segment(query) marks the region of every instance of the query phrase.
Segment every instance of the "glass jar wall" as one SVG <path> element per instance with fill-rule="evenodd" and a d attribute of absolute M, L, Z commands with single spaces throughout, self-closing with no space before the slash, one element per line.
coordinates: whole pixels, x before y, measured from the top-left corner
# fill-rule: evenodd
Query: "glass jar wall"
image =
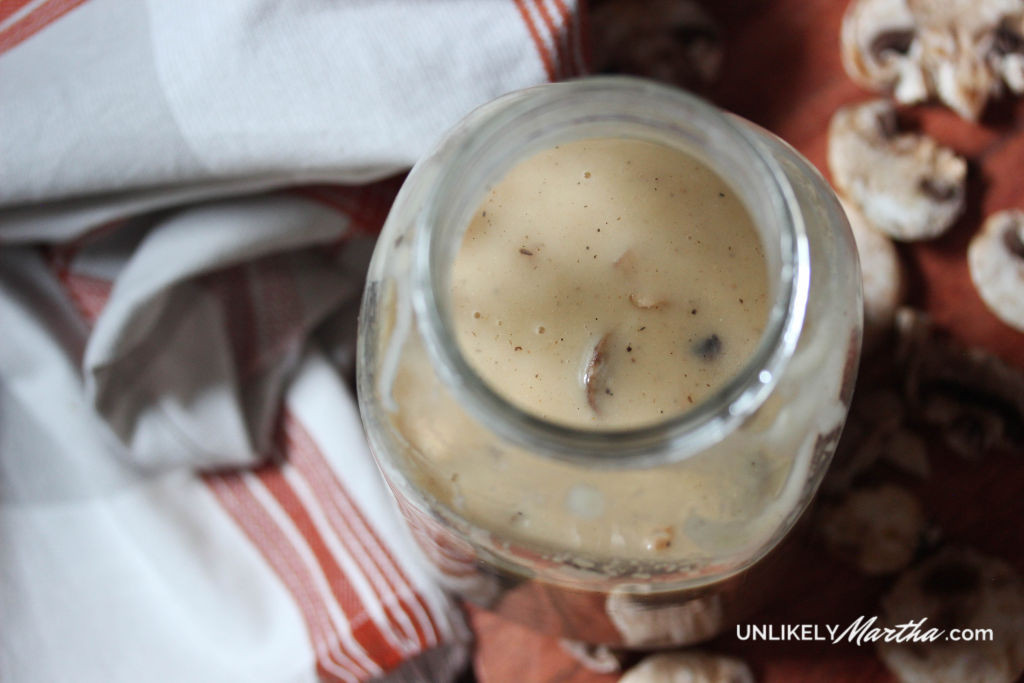
<path fill-rule="evenodd" d="M 861 303 L 856 253 L 842 211 L 824 180 L 801 156 L 772 135 L 682 92 L 636 79 L 615 77 L 546 85 L 507 95 L 475 111 L 451 131 L 411 172 L 384 227 L 371 265 L 360 320 L 358 379 L 360 406 L 372 450 L 420 547 L 443 585 L 477 603 L 563 637 L 601 643 L 649 646 L 690 643 L 713 637 L 770 595 L 771 575 L 786 565 L 785 543 L 821 481 L 841 430 L 852 389 L 860 347 Z M 616 431 L 582 430 L 548 422 L 509 403 L 471 369 L 454 338 L 450 289 L 451 266 L 469 221 L 484 196 L 513 166 L 540 150 L 588 138 L 634 138 L 682 150 L 714 170 L 742 200 L 754 222 L 769 272 L 770 310 L 762 338 L 740 371 L 692 409 L 654 424 Z"/>

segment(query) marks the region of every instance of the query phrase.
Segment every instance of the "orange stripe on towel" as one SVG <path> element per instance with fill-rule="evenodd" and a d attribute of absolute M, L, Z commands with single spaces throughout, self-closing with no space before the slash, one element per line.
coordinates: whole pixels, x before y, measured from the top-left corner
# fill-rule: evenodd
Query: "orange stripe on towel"
<path fill-rule="evenodd" d="M 330 522 L 339 537 L 344 540 L 385 606 L 388 615 L 410 641 L 415 642 L 417 651 L 437 645 L 441 637 L 436 621 L 424 599 L 416 590 L 387 547 L 379 538 L 351 496 L 331 469 L 326 459 L 309 434 L 297 419 L 288 414 L 285 421 L 286 448 L 292 463 L 305 479 L 323 504 Z M 395 610 L 390 604 L 396 600 L 401 610 Z"/>
<path fill-rule="evenodd" d="M 0 0 L 0 25 L 32 1 L 33 0 Z"/>
<path fill-rule="evenodd" d="M 268 507 L 267 501 L 258 497 L 256 493 L 261 488 L 258 481 L 252 482 L 258 475 L 241 472 L 226 474 L 213 474 L 205 477 L 207 485 L 224 508 L 238 523 L 291 594 L 306 624 L 315 658 L 317 674 L 325 681 L 355 683 L 368 679 L 371 674 L 365 667 L 357 663 L 343 641 L 339 619 L 331 613 L 327 603 L 334 600 L 316 581 L 312 574 L 314 570 L 307 557 L 303 558 L 295 539 L 281 528 L 280 511 L 275 515 Z M 269 465 L 262 469 L 273 471 L 277 466 Z"/>
<path fill-rule="evenodd" d="M 545 70 L 548 80 L 551 81 L 556 81 L 556 74 L 550 53 L 535 24 L 525 3 L 525 0 L 514 0 L 516 6 L 533 41 Z"/>
<path fill-rule="evenodd" d="M 311 435 L 296 417 L 286 410 L 278 426 L 274 456 L 270 463 L 252 472 L 210 474 L 205 478 L 209 488 L 258 549 L 289 590 L 301 612 L 317 656 L 317 672 L 326 680 L 365 680 L 397 667 L 401 662 L 441 642 L 437 619 L 340 481 Z"/>
<path fill-rule="evenodd" d="M 0 54 L 6 52 L 29 38 L 73 9 L 87 1 L 85 0 L 48 0 L 0 32 Z"/>
<path fill-rule="evenodd" d="M 546 5 L 544 0 L 534 0 L 534 5 L 543 22 L 546 27 L 555 50 L 555 60 L 554 69 L 557 79 L 565 78 L 569 72 L 569 62 L 563 39 L 564 35 L 565 19 L 564 15 L 557 20 L 553 18 Z"/>

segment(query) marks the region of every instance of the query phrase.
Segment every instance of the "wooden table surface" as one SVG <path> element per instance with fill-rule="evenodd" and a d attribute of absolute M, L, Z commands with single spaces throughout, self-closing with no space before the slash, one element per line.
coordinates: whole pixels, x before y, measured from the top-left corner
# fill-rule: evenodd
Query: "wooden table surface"
<path fill-rule="evenodd" d="M 704 94 L 718 105 L 762 125 L 791 143 L 824 173 L 828 121 L 837 107 L 874 96 L 852 83 L 841 67 L 838 36 L 845 0 L 724 0 L 703 3 L 724 30 L 725 56 L 718 81 Z M 985 308 L 969 279 L 965 256 L 968 242 L 987 214 L 1010 207 L 1024 208 L 1024 99 L 991 104 L 980 123 L 967 123 L 937 105 L 907 109 L 907 120 L 965 156 L 969 162 L 967 212 L 948 234 L 931 242 L 899 246 L 909 283 L 908 303 L 929 312 L 935 321 L 967 345 L 986 348 L 1010 363 L 1024 369 L 1024 335 L 1004 325 Z M 929 516 L 950 541 L 964 543 L 1006 560 L 1024 574 L 1024 459 L 1019 454 L 967 462 L 945 451 L 941 444 L 929 444 L 933 472 L 926 481 L 900 480 L 920 497 Z M 893 580 L 886 578 L 869 579 L 808 543 L 799 549 L 802 567 L 779 589 L 780 599 L 748 623 L 803 624 L 847 624 L 861 614 L 878 614 L 878 600 Z M 557 641 L 475 609 L 469 613 L 478 641 L 473 667 L 480 683 L 597 683 L 617 680 L 618 676 L 592 673 L 564 652 Z M 731 632 L 704 647 L 708 650 L 736 654 L 750 663 L 758 679 L 765 682 L 870 681 L 894 680 L 876 656 L 873 647 L 802 642 L 739 642 Z"/>

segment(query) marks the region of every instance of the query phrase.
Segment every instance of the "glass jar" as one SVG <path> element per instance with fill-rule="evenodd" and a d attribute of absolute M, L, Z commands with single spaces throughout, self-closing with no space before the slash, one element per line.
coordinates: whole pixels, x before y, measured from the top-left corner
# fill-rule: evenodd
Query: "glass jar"
<path fill-rule="evenodd" d="M 644 647 L 686 644 L 711 638 L 740 619 L 770 594 L 771 575 L 785 566 L 785 543 L 821 482 L 844 422 L 859 357 L 862 313 L 858 261 L 845 217 L 828 185 L 811 165 L 781 140 L 686 93 L 632 77 L 600 77 L 537 87 L 506 95 L 472 112 L 410 172 L 382 232 L 370 268 L 359 324 L 358 397 L 371 448 L 415 539 L 443 585 L 471 601 L 549 633 L 588 642 Z M 715 170 L 742 199 L 756 226 L 768 266 L 771 308 L 763 336 L 740 372 L 692 410 L 654 425 L 619 431 L 579 430 L 545 421 L 510 404 L 473 372 L 456 344 L 450 315 L 449 274 L 465 228 L 486 192 L 518 161 L 571 139 L 637 138 L 683 150 Z M 674 535 L 671 552 L 617 553 L 614 535 L 659 533 L 634 521 L 661 519 Z"/>

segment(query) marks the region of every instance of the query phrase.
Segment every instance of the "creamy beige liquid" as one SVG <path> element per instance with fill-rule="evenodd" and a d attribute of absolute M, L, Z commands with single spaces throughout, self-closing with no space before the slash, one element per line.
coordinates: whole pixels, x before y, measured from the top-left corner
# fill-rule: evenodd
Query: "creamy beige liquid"
<path fill-rule="evenodd" d="M 746 209 L 728 185 L 705 165 L 685 153 L 656 144 L 632 139 L 590 139 L 559 145 L 519 163 L 489 192 L 469 226 L 453 266 L 452 286 L 455 326 L 461 351 L 480 376 L 515 405 L 548 419 L 577 427 L 618 428 L 650 423 L 687 411 L 734 375 L 751 353 L 764 327 L 768 302 L 766 269 L 761 245 Z"/>
<path fill-rule="evenodd" d="M 765 324 L 769 302 L 765 258 L 750 217 L 730 187 L 704 164 L 682 152 L 636 139 L 595 139 L 559 145 L 516 165 L 484 199 L 467 230 L 452 270 L 455 327 L 465 358 L 494 389 L 525 410 L 562 423 L 589 428 L 628 427 L 668 418 L 696 405 L 732 376 L 751 353 Z M 394 333 L 391 344 L 405 344 L 390 390 L 393 423 L 407 445 L 408 465 L 418 486 L 486 533 L 549 550 L 554 557 L 589 557 L 603 560 L 687 562 L 732 552 L 762 540 L 792 506 L 778 503 L 803 435 L 790 419 L 777 419 L 786 398 L 773 395 L 746 428 L 750 434 L 687 460 L 653 469 L 608 470 L 582 467 L 500 445 L 456 403 L 438 380 L 424 348 L 414 338 Z"/>

